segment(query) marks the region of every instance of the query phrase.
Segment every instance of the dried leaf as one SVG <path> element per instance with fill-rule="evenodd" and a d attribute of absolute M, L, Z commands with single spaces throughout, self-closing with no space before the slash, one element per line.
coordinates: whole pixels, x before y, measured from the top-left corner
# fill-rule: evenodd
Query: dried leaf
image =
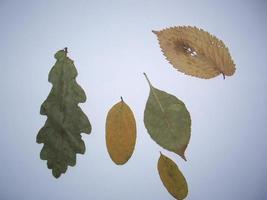
<path fill-rule="evenodd" d="M 235 65 L 225 44 L 214 36 L 203 30 L 195 27 L 185 26 L 179 26 L 165 29 L 160 31 L 152 31 L 157 35 L 161 49 L 166 58 L 177 70 L 189 75 L 195 76 L 201 78 L 207 79 L 212 78 L 220 74 L 224 77 L 233 75 L 235 71 Z"/>
<path fill-rule="evenodd" d="M 146 128 L 152 139 L 162 147 L 168 150 L 176 153 L 186 160 L 184 153 L 189 142 L 191 133 L 191 123 L 190 114 L 187 109 L 184 103 L 176 97 L 172 95 L 160 90 L 153 87 L 150 82 L 145 73 L 144 74 L 150 86 L 150 92 L 149 97 L 147 101 L 145 110 L 144 115 L 144 123 Z"/>
<path fill-rule="evenodd" d="M 185 178 L 177 166 L 172 160 L 161 153 L 160 157 L 158 161 L 158 170 L 161 180 L 165 187 L 171 195 L 175 198 L 179 200 L 185 199 L 188 193 L 188 188 L 187 183 Z"/>
<path fill-rule="evenodd" d="M 57 178 L 63 173 L 65 173 L 68 165 L 73 167 L 76 163 L 76 153 L 84 154 L 85 150 L 85 145 L 80 134 L 82 132 L 90 134 L 91 130 L 91 126 L 87 117 L 78 105 L 78 103 L 86 101 L 86 96 L 82 88 L 77 83 L 75 79 L 78 74 L 72 60 L 67 57 L 67 49 L 61 50 L 55 54 L 56 62 L 49 74 L 49 80 L 53 85 L 49 95 L 42 105 L 40 110 L 40 114 L 48 116 L 45 125 L 40 130 L 37 136 L 37 143 L 45 143 L 40 154 L 40 158 L 43 160 L 47 160 L 47 165 L 49 169 L 52 169 L 52 174 Z"/>
<path fill-rule="evenodd" d="M 136 141 L 136 124 L 134 116 L 132 111 L 128 105 L 124 102 L 121 97 L 121 101 L 113 106 L 108 113 L 106 121 L 106 143 L 109 154 L 114 163 L 121 165 L 125 163 L 129 160 L 133 153 Z"/>

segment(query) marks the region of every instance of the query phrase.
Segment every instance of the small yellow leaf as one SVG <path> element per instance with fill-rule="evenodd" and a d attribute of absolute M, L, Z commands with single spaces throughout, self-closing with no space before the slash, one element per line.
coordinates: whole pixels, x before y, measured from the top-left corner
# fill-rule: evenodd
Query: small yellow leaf
<path fill-rule="evenodd" d="M 134 116 L 132 111 L 128 105 L 123 100 L 113 106 L 108 113 L 106 121 L 106 141 L 107 149 L 111 158 L 116 164 L 121 165 L 127 162 L 130 158 L 134 150 L 135 145 L 136 141 L 136 124 Z"/>
<path fill-rule="evenodd" d="M 188 188 L 187 183 L 185 178 L 174 162 L 163 154 L 161 154 L 159 159 L 158 162 L 158 170 L 161 180 L 168 191 L 173 197 L 179 200 L 185 199 L 188 193 Z"/>
<path fill-rule="evenodd" d="M 195 27 L 187 26 L 179 26 L 165 29 L 160 31 L 152 31 L 157 35 L 161 49 L 167 60 L 179 71 L 184 73 L 188 75 L 195 76 L 201 78 L 207 79 L 212 78 L 220 74 L 224 77 L 233 75 L 235 71 L 235 65 L 227 48 L 223 42 L 207 32 L 201 29 Z"/>

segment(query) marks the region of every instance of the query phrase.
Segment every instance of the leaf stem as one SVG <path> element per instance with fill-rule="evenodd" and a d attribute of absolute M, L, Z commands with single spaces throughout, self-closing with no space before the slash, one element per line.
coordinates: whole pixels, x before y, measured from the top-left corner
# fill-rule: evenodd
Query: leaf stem
<path fill-rule="evenodd" d="M 122 102 L 124 102 L 123 99 L 122 95 L 121 97 L 120 97 Z"/>
<path fill-rule="evenodd" d="M 222 71 L 223 79 L 225 79 L 225 75 Z"/>
<path fill-rule="evenodd" d="M 153 87 L 150 81 L 145 72 L 143 73 L 150 87 Z"/>
<path fill-rule="evenodd" d="M 151 83 L 146 74 L 147 73 L 143 73 L 147 81 L 148 82 L 153 95 L 155 98 L 158 104 L 159 105 L 162 112 L 165 113 L 163 106 L 162 106 L 158 97 L 154 90 L 154 89 Z"/>

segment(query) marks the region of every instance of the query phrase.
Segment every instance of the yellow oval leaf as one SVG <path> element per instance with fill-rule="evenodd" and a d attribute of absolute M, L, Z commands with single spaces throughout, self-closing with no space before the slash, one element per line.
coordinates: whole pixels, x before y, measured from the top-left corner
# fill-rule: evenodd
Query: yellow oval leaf
<path fill-rule="evenodd" d="M 212 78 L 220 74 L 224 77 L 233 75 L 235 71 L 235 65 L 225 44 L 214 36 L 203 30 L 195 27 L 187 26 L 179 26 L 177 27 L 168 28 L 160 31 L 152 31 L 157 35 L 161 49 L 166 58 L 177 70 L 186 74 L 206 79 Z"/>
<path fill-rule="evenodd" d="M 127 162 L 133 153 L 136 141 L 136 124 L 134 116 L 132 111 L 128 105 L 121 98 L 121 101 L 113 106 L 108 113 L 106 121 L 106 144 L 108 152 L 111 158 L 116 164 L 121 165 Z"/>
<path fill-rule="evenodd" d="M 158 162 L 158 170 L 161 180 L 168 191 L 173 197 L 179 200 L 185 199 L 188 193 L 188 188 L 187 183 L 185 178 L 174 162 L 169 158 L 162 154 L 161 154 L 159 159 Z"/>

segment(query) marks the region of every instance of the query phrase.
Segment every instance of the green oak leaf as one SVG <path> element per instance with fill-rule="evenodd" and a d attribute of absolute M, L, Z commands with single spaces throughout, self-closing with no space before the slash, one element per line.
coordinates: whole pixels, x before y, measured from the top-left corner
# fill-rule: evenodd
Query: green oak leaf
<path fill-rule="evenodd" d="M 37 143 L 44 143 L 43 147 L 40 153 L 40 158 L 43 160 L 47 160 L 47 165 L 49 169 L 52 169 L 52 173 L 57 179 L 61 174 L 66 172 L 68 165 L 73 167 L 76 163 L 76 153 L 85 154 L 85 145 L 81 137 L 81 132 L 89 134 L 91 131 L 91 125 L 87 117 L 78 105 L 78 103 L 82 103 L 86 101 L 86 96 L 84 91 L 78 84 L 75 79 L 78 74 L 73 62 L 70 58 L 67 57 L 67 48 L 59 51 L 55 54 L 56 62 L 49 74 L 49 82 L 51 82 L 53 86 L 47 98 L 41 106 L 40 113 L 42 115 L 46 115 L 47 119 L 44 126 L 40 130 L 36 139 Z"/>
<path fill-rule="evenodd" d="M 146 74 L 144 73 L 150 87 L 150 93 L 146 105 L 144 115 L 144 123 L 146 128 L 152 139 L 162 147 L 179 155 L 185 160 L 186 159 L 184 154 L 190 139 L 191 131 L 191 121 L 190 114 L 187 109 L 184 103 L 176 97 L 172 95 L 153 87 L 148 78 Z"/>

